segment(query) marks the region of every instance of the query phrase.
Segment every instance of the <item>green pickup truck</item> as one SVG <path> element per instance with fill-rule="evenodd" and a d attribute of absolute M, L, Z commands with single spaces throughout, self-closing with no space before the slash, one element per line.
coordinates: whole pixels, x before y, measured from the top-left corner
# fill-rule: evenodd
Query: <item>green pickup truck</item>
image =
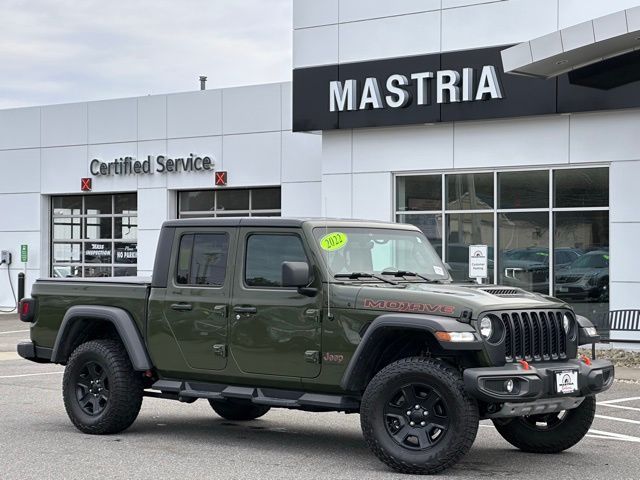
<path fill-rule="evenodd" d="M 453 282 L 446 268 L 421 231 L 411 225 L 347 220 L 264 218 L 222 218 L 168 221 L 162 226 L 152 279 L 40 279 L 34 284 L 31 297 L 20 302 L 20 319 L 31 324 L 31 341 L 19 343 L 18 354 L 31 361 L 66 365 L 62 392 L 68 416 L 79 430 L 93 435 L 121 432 L 135 422 L 144 396 L 191 402 L 206 398 L 217 415 L 235 421 L 254 420 L 276 407 L 321 412 L 359 413 L 366 442 L 379 459 L 400 473 L 435 473 L 453 465 L 469 450 L 475 439 L 480 419 L 492 419 L 499 433 L 510 443 L 527 452 L 552 453 L 570 448 L 585 436 L 595 416 L 595 395 L 613 385 L 614 369 L 610 362 L 577 356 L 578 346 L 599 340 L 594 326 L 561 301 L 515 288 Z"/>

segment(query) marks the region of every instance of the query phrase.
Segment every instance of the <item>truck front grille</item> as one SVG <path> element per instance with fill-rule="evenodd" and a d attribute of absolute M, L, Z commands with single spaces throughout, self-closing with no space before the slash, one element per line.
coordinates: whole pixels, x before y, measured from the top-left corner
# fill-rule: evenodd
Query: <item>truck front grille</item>
<path fill-rule="evenodd" d="M 507 362 L 514 362 L 519 360 L 534 361 L 545 361 L 566 358 L 567 346 L 567 336 L 563 327 L 563 315 L 567 312 L 555 310 L 538 311 L 525 311 L 507 312 L 498 314 L 503 324 L 505 332 L 505 354 Z"/>

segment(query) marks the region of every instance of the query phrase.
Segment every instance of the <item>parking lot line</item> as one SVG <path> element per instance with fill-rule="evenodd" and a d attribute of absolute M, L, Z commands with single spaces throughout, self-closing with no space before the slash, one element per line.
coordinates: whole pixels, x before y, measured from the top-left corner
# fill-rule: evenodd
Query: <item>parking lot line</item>
<path fill-rule="evenodd" d="M 622 405 L 615 405 L 611 404 L 602 403 L 597 405 L 599 406 L 626 410 L 635 411 L 640 411 L 640 408 L 624 406 Z"/>
<path fill-rule="evenodd" d="M 593 436 L 592 433 L 599 438 L 603 438 L 620 440 L 632 442 L 636 443 L 640 443 L 640 438 L 638 437 L 616 433 L 603 431 L 594 429 L 590 429 L 588 436 Z"/>
<path fill-rule="evenodd" d="M 609 400 L 601 402 L 598 402 L 599 405 L 608 405 L 612 404 L 625 402 L 637 400 L 640 400 L 640 397 L 628 397 L 624 398 Z"/>
<path fill-rule="evenodd" d="M 616 421 L 640 425 L 640 421 L 622 418 L 614 417 L 603 415 L 596 414 L 595 417 L 598 418 L 608 420 Z"/>
<path fill-rule="evenodd" d="M 12 378 L 29 377 L 33 376 L 50 375 L 55 375 L 64 373 L 63 371 L 59 371 L 57 372 L 48 372 L 40 373 L 22 374 L 16 375 L 0 376 L 0 379 L 8 379 Z"/>
<path fill-rule="evenodd" d="M 9 334 L 20 333 L 24 333 L 29 332 L 28 328 L 27 330 L 23 330 L 9 331 L 0 332 L 0 335 Z"/>

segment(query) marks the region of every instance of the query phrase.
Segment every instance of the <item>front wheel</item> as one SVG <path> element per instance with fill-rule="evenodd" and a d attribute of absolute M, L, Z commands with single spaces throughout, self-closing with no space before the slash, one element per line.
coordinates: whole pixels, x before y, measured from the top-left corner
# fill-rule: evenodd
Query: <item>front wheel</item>
<path fill-rule="evenodd" d="M 143 396 L 143 384 L 141 375 L 134 371 L 124 346 L 118 340 L 94 340 L 82 344 L 76 348 L 70 357 L 63 376 L 63 395 L 66 411 L 73 424 L 82 432 L 90 434 L 109 434 L 118 433 L 129 427 L 136 419 L 141 407 Z"/>
<path fill-rule="evenodd" d="M 571 410 L 547 414 L 518 417 L 507 421 L 495 420 L 494 424 L 497 430 L 503 438 L 514 446 L 526 452 L 537 453 L 558 453 L 574 446 L 587 434 L 593 422 L 595 416 L 596 404 L 595 396 L 589 396 L 576 408 Z"/>
<path fill-rule="evenodd" d="M 361 405 L 361 424 L 365 440 L 369 447 L 380 460 L 398 472 L 413 474 L 431 474 L 439 472 L 455 464 L 470 448 L 476 437 L 479 419 L 477 403 L 466 394 L 460 372 L 440 361 L 419 357 L 402 359 L 385 367 L 371 380 L 364 394 Z"/>

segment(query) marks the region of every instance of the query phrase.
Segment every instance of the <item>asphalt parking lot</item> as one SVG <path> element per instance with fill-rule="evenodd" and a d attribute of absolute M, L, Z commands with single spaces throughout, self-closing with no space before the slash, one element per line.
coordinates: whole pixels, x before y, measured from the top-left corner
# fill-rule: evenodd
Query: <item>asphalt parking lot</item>
<path fill-rule="evenodd" d="M 145 399 L 139 418 L 127 432 L 113 436 L 97 437 L 80 434 L 67 419 L 61 396 L 62 367 L 35 364 L 19 359 L 15 353 L 15 343 L 29 336 L 25 325 L 8 316 L 0 316 L 0 475 L 1 479 L 150 478 L 212 478 L 235 479 L 259 478 L 324 479 L 351 479 L 406 478 L 390 471 L 369 452 L 362 439 L 357 415 L 307 413 L 275 409 L 261 419 L 243 424 L 226 421 L 216 416 L 204 400 L 190 405 L 167 400 Z M 521 453 L 503 440 L 489 422 L 483 422 L 472 450 L 456 467 L 446 472 L 446 477 L 467 478 L 491 477 L 498 478 L 510 477 L 542 479 L 637 478 L 640 470 L 640 383 L 617 382 L 611 390 L 599 397 L 598 416 L 588 437 L 571 450 L 558 455 L 544 456 Z"/>

